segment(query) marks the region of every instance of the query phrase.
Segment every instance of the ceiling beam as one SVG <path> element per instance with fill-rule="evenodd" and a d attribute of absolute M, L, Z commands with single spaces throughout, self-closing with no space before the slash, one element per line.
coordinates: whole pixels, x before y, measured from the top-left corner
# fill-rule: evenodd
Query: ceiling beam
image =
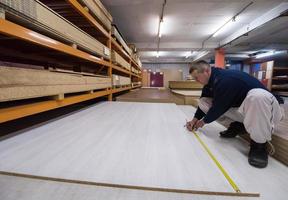
<path fill-rule="evenodd" d="M 230 43 L 240 37 L 259 27 L 264 24 L 280 16 L 288 10 L 288 2 L 283 2 L 285 3 L 282 3 L 277 6 L 269 11 L 258 18 L 252 21 L 252 22 L 236 31 L 231 35 L 226 38 L 219 43 L 219 47 L 225 46 L 225 45 Z"/>
<path fill-rule="evenodd" d="M 197 50 L 202 49 L 202 43 L 200 42 L 167 42 L 165 43 L 161 43 L 159 47 L 159 51 L 186 51 Z M 157 43 L 135 43 L 136 47 L 137 47 L 138 51 L 157 51 Z M 214 49 L 219 46 L 217 42 L 211 42 L 206 44 L 204 48 L 204 49 L 209 50 Z"/>

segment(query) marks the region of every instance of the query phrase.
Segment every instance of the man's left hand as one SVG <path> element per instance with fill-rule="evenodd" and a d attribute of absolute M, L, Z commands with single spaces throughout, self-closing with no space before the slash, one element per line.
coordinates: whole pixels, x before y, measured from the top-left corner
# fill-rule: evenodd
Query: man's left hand
<path fill-rule="evenodd" d="M 205 124 L 206 123 L 202 120 L 204 119 L 200 120 L 198 120 L 194 126 L 194 130 L 197 131 L 198 128 L 202 128 Z"/>

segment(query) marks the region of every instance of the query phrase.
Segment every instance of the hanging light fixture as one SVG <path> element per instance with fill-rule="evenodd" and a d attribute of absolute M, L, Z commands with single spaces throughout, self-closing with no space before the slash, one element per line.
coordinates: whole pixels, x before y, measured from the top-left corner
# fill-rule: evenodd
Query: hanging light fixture
<path fill-rule="evenodd" d="M 162 18 L 159 25 L 159 35 L 158 33 L 159 38 L 161 38 L 163 30 L 163 26 L 164 22 L 163 18 Z"/>

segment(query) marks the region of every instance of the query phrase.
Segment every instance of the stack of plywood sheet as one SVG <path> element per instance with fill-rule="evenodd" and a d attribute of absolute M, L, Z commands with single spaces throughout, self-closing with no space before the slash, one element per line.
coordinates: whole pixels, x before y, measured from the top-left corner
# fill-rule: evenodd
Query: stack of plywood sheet
<path fill-rule="evenodd" d="M 133 67 L 132 68 L 132 72 L 134 72 L 136 74 L 140 74 L 141 72 L 142 71 L 138 70 Z"/>
<path fill-rule="evenodd" d="M 86 91 L 91 91 L 111 87 L 111 81 L 110 77 L 84 76 L 80 74 L 71 74 L 55 72 L 51 72 L 46 70 L 28 69 L 0 66 L 0 102 L 23 99 L 48 96 Z"/>
<path fill-rule="evenodd" d="M 128 44 L 128 45 L 134 54 L 135 52 L 136 54 L 137 50 L 136 45 L 134 44 Z"/>
<path fill-rule="evenodd" d="M 141 84 L 140 80 L 139 82 L 132 82 L 132 87 L 136 86 L 140 86 Z"/>
<path fill-rule="evenodd" d="M 139 67 L 142 68 L 142 63 L 140 59 L 140 57 L 138 57 L 136 61 Z"/>
<path fill-rule="evenodd" d="M 18 23 L 24 26 L 28 26 L 33 30 L 38 31 L 45 32 L 45 35 L 71 43 L 87 51 L 106 58 L 110 58 L 110 52 L 109 48 L 104 45 L 88 34 L 80 29 L 76 26 L 40 2 L 36 0 L 23 0 L 19 1 L 13 0 L 0 0 L 0 7 L 4 8 L 5 12 L 11 15 L 12 14 L 17 22 Z M 44 40 L 42 42 L 49 42 L 53 43 L 54 41 L 44 36 L 32 33 L 31 32 L 31 37 L 36 37 Z"/>
<path fill-rule="evenodd" d="M 130 77 L 120 76 L 120 84 L 123 85 L 130 85 L 131 84 L 131 80 Z"/>
<path fill-rule="evenodd" d="M 123 47 L 128 54 L 131 55 L 132 55 L 132 51 L 128 46 L 124 39 L 123 38 L 115 25 L 113 25 L 112 28 L 112 34 L 118 41 Z"/>
<path fill-rule="evenodd" d="M 131 84 L 131 80 L 130 77 L 127 77 L 113 74 L 112 77 L 112 84 L 113 86 L 117 86 L 130 85 Z"/>
<path fill-rule="evenodd" d="M 197 90 L 202 89 L 203 86 L 199 83 L 195 81 L 169 81 L 169 88 L 172 89 L 186 89 Z"/>
<path fill-rule="evenodd" d="M 113 62 L 118 64 L 126 69 L 130 71 L 130 65 L 131 67 L 130 63 L 129 63 L 115 51 L 113 49 L 111 53 L 111 58 Z"/>
<path fill-rule="evenodd" d="M 142 63 L 141 63 L 139 55 L 137 53 L 134 53 L 133 52 L 132 57 L 136 63 L 137 63 L 140 68 L 142 68 Z"/>
<path fill-rule="evenodd" d="M 103 24 L 106 29 L 111 30 L 111 24 L 113 20 L 112 16 L 110 14 L 103 5 L 100 1 L 101 0 L 80 0 L 81 2 L 81 3 L 85 4 L 86 8 L 88 8 L 91 14 Z"/>
<path fill-rule="evenodd" d="M 171 92 L 175 94 L 177 96 L 184 99 L 184 104 L 187 105 L 191 105 L 197 107 L 198 105 L 199 98 L 201 95 L 202 91 L 200 90 L 171 90 Z"/>
<path fill-rule="evenodd" d="M 273 135 L 272 136 L 272 143 L 274 146 L 276 150 L 274 155 L 273 156 L 280 161 L 288 166 L 288 131 L 287 133 L 288 125 L 288 103 L 287 103 L 279 105 L 283 108 L 285 114 L 284 118 L 280 123 L 275 126 L 275 130 Z"/>

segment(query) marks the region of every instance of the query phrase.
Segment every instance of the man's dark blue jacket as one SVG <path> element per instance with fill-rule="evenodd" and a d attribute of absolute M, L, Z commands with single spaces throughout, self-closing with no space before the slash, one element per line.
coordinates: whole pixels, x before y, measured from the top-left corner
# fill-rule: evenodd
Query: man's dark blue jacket
<path fill-rule="evenodd" d="M 246 96 L 248 92 L 252 89 L 257 88 L 261 88 L 267 90 L 263 84 L 257 79 L 244 72 L 233 70 L 229 70 L 211 67 L 211 75 L 208 84 L 203 87 L 201 97 L 210 97 L 213 99 L 212 106 L 206 115 L 206 117 L 204 112 L 198 107 L 194 117 L 198 119 L 203 119 L 205 123 L 210 123 L 217 119 L 226 112 L 229 108 L 234 107 L 240 107 Z"/>

